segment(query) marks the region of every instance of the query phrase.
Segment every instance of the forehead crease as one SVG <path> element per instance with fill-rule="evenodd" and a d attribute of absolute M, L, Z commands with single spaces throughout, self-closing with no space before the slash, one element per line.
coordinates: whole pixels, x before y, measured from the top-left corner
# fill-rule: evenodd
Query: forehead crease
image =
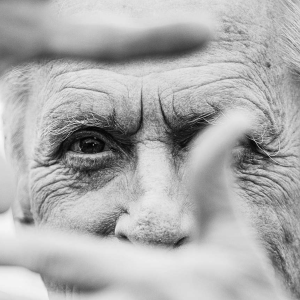
<path fill-rule="evenodd" d="M 61 103 L 51 110 L 45 111 L 41 119 L 40 134 L 41 138 L 44 139 L 51 136 L 55 137 L 64 134 L 70 134 L 80 126 L 87 126 L 92 124 L 96 127 L 103 127 L 110 123 L 111 117 L 113 116 L 113 112 L 112 107 L 106 106 L 106 110 L 101 112 L 101 114 L 97 114 L 97 110 L 94 109 L 93 103 L 81 102 L 72 100 Z"/>
<path fill-rule="evenodd" d="M 108 91 L 111 93 L 114 91 L 118 92 L 119 91 L 128 90 L 128 86 L 132 85 L 133 78 L 130 78 L 130 76 L 125 77 L 121 75 L 111 71 L 101 68 L 101 65 L 99 64 L 88 62 L 79 62 L 70 61 L 66 63 L 62 63 L 54 61 L 43 66 L 44 72 L 47 78 L 48 84 L 50 84 L 52 89 L 56 88 L 61 89 L 65 87 L 72 86 L 84 87 L 98 90 L 103 92 Z"/>
<path fill-rule="evenodd" d="M 58 70 L 53 70 L 46 87 L 47 93 L 42 105 L 42 111 L 40 120 L 42 121 L 42 128 L 63 124 L 60 120 L 67 118 L 70 120 L 86 120 L 90 117 L 90 124 L 93 120 L 92 116 L 96 115 L 105 119 L 109 117 L 113 116 L 118 123 L 128 131 L 135 131 L 139 124 L 141 116 L 140 95 L 141 91 L 138 82 L 132 82 L 120 75 L 108 71 L 104 71 L 97 69 L 81 69 L 77 71 L 63 67 Z"/>
<path fill-rule="evenodd" d="M 159 79 L 160 85 L 159 92 L 161 104 L 166 118 L 169 124 L 176 127 L 176 122 L 181 119 L 188 118 L 192 116 L 210 115 L 220 111 L 223 112 L 232 108 L 241 108 L 249 111 L 255 115 L 260 123 L 267 123 L 272 127 L 276 125 L 276 102 L 270 90 L 262 79 L 245 65 L 233 63 L 223 63 L 205 66 L 192 69 L 181 70 L 180 73 L 172 72 L 169 76 L 165 76 Z"/>

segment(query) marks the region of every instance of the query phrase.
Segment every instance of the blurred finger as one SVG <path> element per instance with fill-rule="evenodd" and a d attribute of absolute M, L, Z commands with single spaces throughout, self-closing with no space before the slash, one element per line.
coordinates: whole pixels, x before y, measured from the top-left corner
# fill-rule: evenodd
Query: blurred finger
<path fill-rule="evenodd" d="M 71 286 L 76 286 L 79 290 L 88 291 L 92 291 L 104 288 L 114 284 L 133 284 L 151 267 L 155 268 L 155 262 L 154 249 L 147 250 L 136 246 L 128 245 L 123 243 L 99 240 L 81 236 L 69 236 L 61 234 L 51 234 L 47 232 L 26 234 L 22 233 L 22 238 L 16 239 L 0 238 L 0 265 L 5 265 L 20 266 L 43 275 L 48 280 Z M 150 255 L 146 254 L 151 250 Z"/>
<path fill-rule="evenodd" d="M 251 122 L 248 116 L 241 112 L 236 111 L 228 114 L 219 120 L 217 125 L 209 127 L 197 140 L 191 155 L 190 162 L 192 167 L 191 176 L 192 182 L 191 186 L 192 192 L 196 201 L 198 227 L 200 232 L 199 237 L 201 238 L 213 235 L 218 236 L 234 233 L 237 229 L 236 216 L 232 204 L 230 182 L 231 174 L 229 168 L 230 154 L 237 141 L 250 130 Z"/>
<path fill-rule="evenodd" d="M 201 21 L 193 22 L 187 18 L 182 21 L 164 23 L 153 25 L 151 23 L 147 26 L 139 24 L 131 25 L 107 22 L 101 16 L 92 24 L 89 17 L 85 17 L 73 19 L 62 19 L 55 15 L 46 1 L 34 1 L 30 0 L 14 1 L 2 1 L 0 3 L 0 56 L 2 60 L 5 55 L 7 60 L 1 62 L 3 67 L 10 63 L 18 63 L 24 60 L 40 57 L 60 58 L 65 57 L 73 57 L 100 60 L 116 60 L 155 55 L 178 53 L 194 49 L 204 44 L 211 37 L 211 31 L 207 22 Z"/>
<path fill-rule="evenodd" d="M 204 45 L 210 39 L 210 29 L 204 24 L 200 22 L 191 22 L 187 20 L 179 22 L 172 22 L 160 24 L 144 26 L 137 24 L 127 26 L 123 24 L 118 26 L 102 23 L 90 25 L 83 22 L 79 24 L 73 23 L 68 23 L 60 24 L 60 28 L 56 28 L 53 32 L 52 39 L 49 39 L 48 48 L 45 52 L 46 55 L 65 56 L 73 56 L 83 58 L 101 60 L 118 60 L 136 58 L 158 55 L 170 55 L 192 50 Z"/>

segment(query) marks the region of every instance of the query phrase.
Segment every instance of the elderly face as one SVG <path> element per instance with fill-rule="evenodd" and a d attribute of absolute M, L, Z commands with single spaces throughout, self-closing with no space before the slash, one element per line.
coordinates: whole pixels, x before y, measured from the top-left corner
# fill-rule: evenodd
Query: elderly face
<path fill-rule="evenodd" d="M 31 67 L 18 76 L 14 74 L 7 82 L 14 81 L 14 95 L 22 100 L 16 113 L 8 109 L 5 117 L 8 146 L 18 168 L 18 203 L 15 216 L 25 222 L 33 222 L 37 225 L 83 232 L 98 236 L 126 240 L 132 243 L 158 244 L 176 248 L 190 241 L 193 229 L 193 208 L 187 189 L 187 159 L 194 137 L 232 108 L 242 108 L 255 118 L 255 127 L 249 136 L 233 150 L 233 169 L 236 176 L 236 192 L 240 196 L 237 203 L 256 229 L 278 271 L 283 275 L 288 285 L 297 293 L 300 263 L 298 255 L 299 217 L 298 199 L 300 186 L 298 104 L 299 89 L 284 60 L 280 37 L 282 5 L 271 1 L 258 1 L 185 0 L 153 2 L 132 0 L 113 4 L 109 1 L 75 1 L 58 5 L 62 12 L 75 14 L 79 11 L 108 11 L 136 18 L 153 17 L 159 11 L 162 16 L 183 11 L 194 13 L 208 11 L 218 22 L 216 39 L 204 50 L 181 57 L 110 65 L 68 61 L 48 62 Z"/>

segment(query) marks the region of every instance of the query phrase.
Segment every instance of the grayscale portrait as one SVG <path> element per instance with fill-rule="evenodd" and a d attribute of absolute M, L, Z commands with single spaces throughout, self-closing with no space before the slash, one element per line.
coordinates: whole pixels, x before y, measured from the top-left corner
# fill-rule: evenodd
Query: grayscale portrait
<path fill-rule="evenodd" d="M 15 238 L 0 238 L 0 265 L 21 266 L 40 274 L 48 290 L 50 299 L 73 299 L 176 300 L 187 299 L 196 300 L 300 299 L 300 1 L 294 0 L 94 0 L 19 1 L 0 1 L 0 28 L 1 94 L 6 157 L 14 174 L 15 196 L 10 203 L 18 233 Z"/>

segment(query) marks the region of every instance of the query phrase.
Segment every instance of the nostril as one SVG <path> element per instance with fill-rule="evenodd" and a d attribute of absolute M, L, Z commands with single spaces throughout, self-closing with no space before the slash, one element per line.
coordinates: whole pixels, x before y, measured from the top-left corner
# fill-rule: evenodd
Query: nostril
<path fill-rule="evenodd" d="M 184 237 L 180 239 L 175 243 L 174 243 L 173 247 L 176 248 L 180 247 L 181 246 L 184 244 L 186 244 L 188 240 L 188 237 Z"/>
<path fill-rule="evenodd" d="M 118 236 L 117 234 L 117 238 L 122 241 L 126 242 L 130 242 L 127 236 L 123 234 L 119 234 Z"/>

